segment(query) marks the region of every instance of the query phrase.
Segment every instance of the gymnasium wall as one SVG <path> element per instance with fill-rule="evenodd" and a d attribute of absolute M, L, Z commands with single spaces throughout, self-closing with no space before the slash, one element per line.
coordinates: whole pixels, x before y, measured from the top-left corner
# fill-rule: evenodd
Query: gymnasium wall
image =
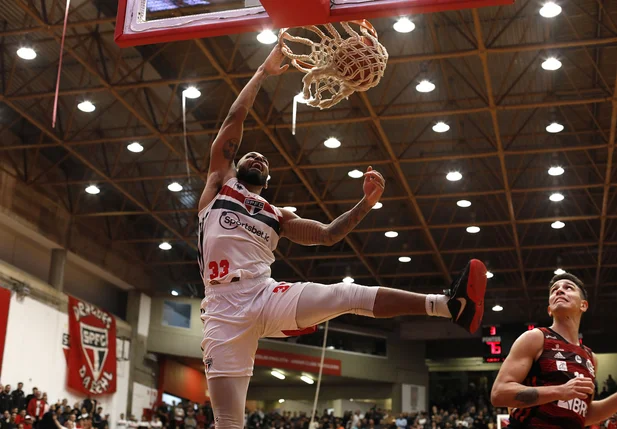
<path fill-rule="evenodd" d="M 16 386 L 18 382 L 24 382 L 24 391 L 29 393 L 33 387 L 37 387 L 42 391 L 47 393 L 50 401 L 67 398 L 71 404 L 83 398 L 66 389 L 66 380 L 67 366 L 62 344 L 63 334 L 68 332 L 67 296 L 40 281 L 36 277 L 0 261 L 0 276 L 4 279 L 9 277 L 25 283 L 30 287 L 31 295 L 18 299 L 14 292 L 11 297 L 7 325 L 6 341 L 0 377 L 3 383 Z M 121 412 L 125 412 L 127 406 L 129 375 L 129 361 L 119 361 L 117 369 L 117 393 L 100 397 L 101 405 L 112 420 L 111 428 Z M 130 337 L 131 327 L 125 322 L 116 317 L 117 337 Z"/>

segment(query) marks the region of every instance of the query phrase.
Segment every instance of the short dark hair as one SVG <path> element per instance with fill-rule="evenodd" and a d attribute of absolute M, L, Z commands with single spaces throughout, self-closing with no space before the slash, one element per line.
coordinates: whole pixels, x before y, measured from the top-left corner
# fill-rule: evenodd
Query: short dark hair
<path fill-rule="evenodd" d="M 568 273 L 564 273 L 556 275 L 550 280 L 549 285 L 549 290 L 557 281 L 564 280 L 569 280 L 577 286 L 581 292 L 582 296 L 584 300 L 588 300 L 588 293 L 583 282 L 576 276 L 572 274 Z"/>

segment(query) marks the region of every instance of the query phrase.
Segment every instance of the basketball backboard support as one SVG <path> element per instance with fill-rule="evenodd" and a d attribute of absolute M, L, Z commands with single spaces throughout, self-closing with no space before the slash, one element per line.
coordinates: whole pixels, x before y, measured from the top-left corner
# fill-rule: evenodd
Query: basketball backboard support
<path fill-rule="evenodd" d="M 499 5 L 512 4 L 515 0 L 119 0 L 115 37 L 116 43 L 123 47 L 167 42 L 225 35 L 316 24 L 393 16 L 400 16 L 469 8 L 476 8 Z"/>

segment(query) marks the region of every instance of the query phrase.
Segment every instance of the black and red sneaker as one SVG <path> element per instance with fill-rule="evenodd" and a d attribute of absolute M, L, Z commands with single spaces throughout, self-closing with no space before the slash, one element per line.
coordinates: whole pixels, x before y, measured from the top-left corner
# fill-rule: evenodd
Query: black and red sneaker
<path fill-rule="evenodd" d="M 487 282 L 486 274 L 487 270 L 485 266 L 480 260 L 472 259 L 467 265 L 458 278 L 453 281 L 450 290 L 445 291 L 445 295 L 449 297 L 448 306 L 454 322 L 472 334 L 475 333 L 480 326 L 484 311 L 484 299 Z M 461 313 L 462 302 L 466 302 L 464 308 Z"/>

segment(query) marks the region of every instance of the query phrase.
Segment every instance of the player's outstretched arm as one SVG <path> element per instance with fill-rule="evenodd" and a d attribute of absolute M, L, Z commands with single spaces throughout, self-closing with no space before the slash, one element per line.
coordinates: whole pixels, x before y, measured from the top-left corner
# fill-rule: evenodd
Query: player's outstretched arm
<path fill-rule="evenodd" d="M 211 190 L 217 190 L 231 177 L 235 174 L 234 160 L 239 149 L 243 133 L 243 124 L 251 109 L 264 80 L 269 76 L 281 75 L 290 65 L 280 66 L 285 58 L 281 51 L 281 46 L 277 44 L 265 61 L 258 69 L 252 78 L 242 90 L 233 104 L 212 145 L 211 149 L 207 183 L 199 204 L 199 210 L 206 206 L 213 196 Z"/>
<path fill-rule="evenodd" d="M 544 339 L 543 333 L 536 329 L 525 333 L 516 340 L 508 356 L 502 366 L 494 383 L 491 394 L 491 401 L 494 407 L 525 408 L 545 404 L 559 400 L 566 401 L 576 398 L 585 399 L 587 395 L 593 394 L 594 388 L 593 382 L 588 378 L 574 378 L 564 385 L 531 387 L 521 384 L 528 374 L 534 362 L 543 349 Z"/>
<path fill-rule="evenodd" d="M 365 195 L 357 205 L 334 220 L 329 224 L 324 224 L 320 222 L 308 219 L 304 219 L 286 210 L 282 209 L 283 215 L 282 230 L 281 235 L 296 243 L 304 245 L 333 245 L 341 240 L 354 229 L 369 212 L 382 195 L 385 187 L 385 180 L 381 174 L 373 169 L 369 166 L 364 176 L 364 183 L 363 187 Z"/>
<path fill-rule="evenodd" d="M 589 426 L 604 422 L 612 416 L 617 413 L 617 393 L 616 393 L 602 400 L 592 401 L 585 417 L 585 426 Z M 594 354 L 594 361 L 596 373 L 598 369 L 597 360 Z"/>

